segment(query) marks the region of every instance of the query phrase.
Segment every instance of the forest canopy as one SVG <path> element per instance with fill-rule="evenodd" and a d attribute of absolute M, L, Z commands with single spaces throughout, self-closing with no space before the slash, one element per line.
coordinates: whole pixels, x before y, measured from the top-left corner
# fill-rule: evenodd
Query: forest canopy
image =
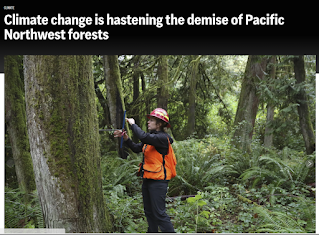
<path fill-rule="evenodd" d="M 127 117 L 134 118 L 137 125 L 147 132 L 147 115 L 156 108 L 163 108 L 168 111 L 171 128 L 166 131 L 174 138 L 173 146 L 177 159 L 177 177 L 171 180 L 167 199 L 169 203 L 168 210 L 177 232 L 315 232 L 315 118 L 316 96 L 315 89 L 316 57 L 312 55 L 74 55 L 35 55 L 13 56 L 7 55 L 5 59 L 5 95 L 6 227 L 63 227 L 68 232 L 145 232 L 147 224 L 143 217 L 142 199 L 140 193 L 140 180 L 135 174 L 142 156 L 120 146 L 120 139 L 113 137 L 113 132 L 101 130 L 122 128 L 124 111 Z M 125 128 L 132 141 L 139 142 L 126 123 Z M 188 198 L 182 201 L 176 198 Z"/>

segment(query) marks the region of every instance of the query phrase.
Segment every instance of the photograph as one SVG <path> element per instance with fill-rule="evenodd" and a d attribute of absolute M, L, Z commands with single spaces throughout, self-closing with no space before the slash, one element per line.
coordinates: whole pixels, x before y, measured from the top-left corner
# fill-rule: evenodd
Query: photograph
<path fill-rule="evenodd" d="M 143 233 L 147 232 L 182 233 L 314 233 L 316 226 L 315 175 L 316 55 L 180 55 L 123 54 L 117 55 L 4 55 L 5 98 L 5 228 L 62 229 L 67 233 Z"/>
<path fill-rule="evenodd" d="M 105 7 L 98 3 L 68 4 L 44 3 L 37 4 L 23 3 L 2 6 L 3 29 L 0 44 L 0 106 L 3 110 L 0 115 L 0 150 L 3 156 L 0 180 L 0 233 L 54 233 L 223 233 L 227 234 L 264 233 L 316 233 L 316 177 L 316 95 L 318 74 L 319 37 L 316 31 L 318 19 L 316 9 L 305 4 L 294 5 L 264 4 L 260 6 L 253 4 L 222 2 L 214 6 L 199 4 L 168 6 L 164 2 L 141 8 L 138 2 L 115 2 Z"/>

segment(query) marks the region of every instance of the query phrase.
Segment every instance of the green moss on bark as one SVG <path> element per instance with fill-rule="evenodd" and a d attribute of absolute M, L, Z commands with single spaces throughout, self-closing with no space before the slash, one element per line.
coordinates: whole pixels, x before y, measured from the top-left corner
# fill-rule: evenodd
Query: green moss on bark
<path fill-rule="evenodd" d="M 105 76 L 107 91 L 107 96 L 108 104 L 110 111 L 111 125 L 112 123 L 113 128 L 122 128 L 123 117 L 125 108 L 124 101 L 121 78 L 120 73 L 118 62 L 118 57 L 115 55 L 104 55 L 103 59 Z M 120 149 L 120 143 L 119 139 L 116 139 L 117 145 L 117 150 L 120 157 L 125 158 L 127 157 L 127 153 Z M 127 122 L 126 124 L 126 130 L 131 137 L 131 132 Z"/>
<path fill-rule="evenodd" d="M 296 95 L 296 100 L 299 105 L 298 107 L 299 121 L 301 130 L 305 144 L 307 154 L 312 154 L 315 150 L 315 137 L 312 124 L 311 122 L 308 104 L 308 98 L 304 89 L 302 87 Z M 295 56 L 294 61 L 294 70 L 297 83 L 298 84 L 302 83 L 306 81 L 306 77 L 304 61 L 304 56 L 299 55 L 301 56 Z"/>
<path fill-rule="evenodd" d="M 4 59 L 5 85 L 5 117 L 12 149 L 14 159 L 16 167 L 15 167 L 18 180 L 19 186 L 23 191 L 30 192 L 36 189 L 33 170 L 33 166 L 31 157 L 26 124 L 26 115 L 24 97 L 24 86 L 19 71 L 19 64 L 21 64 L 22 60 L 20 56 L 5 56 Z"/>
<path fill-rule="evenodd" d="M 38 116 L 37 122 L 46 133 L 46 138 L 45 142 L 49 144 L 49 149 L 46 153 L 47 157 L 47 162 L 52 176 L 57 177 L 60 192 L 66 196 L 71 195 L 76 195 L 78 216 L 79 216 L 77 224 L 79 227 L 77 232 L 111 232 L 111 223 L 105 207 L 105 203 L 103 199 L 100 164 L 100 157 L 98 125 L 92 70 L 92 60 L 91 56 L 41 56 L 38 63 L 34 63 L 37 67 L 36 74 L 39 86 L 35 85 L 37 88 L 35 94 L 38 103 L 34 107 Z M 98 214 L 97 216 L 95 212 L 95 207 Z"/>
<path fill-rule="evenodd" d="M 266 68 L 267 62 L 267 58 L 259 56 L 253 55 L 248 57 L 248 59 L 242 84 L 240 96 L 237 109 L 235 118 L 234 125 L 236 129 L 234 134 L 232 143 L 238 148 L 245 152 L 251 152 L 251 142 L 259 101 L 257 94 L 256 85 L 257 84 L 256 79 L 263 79 Z"/>

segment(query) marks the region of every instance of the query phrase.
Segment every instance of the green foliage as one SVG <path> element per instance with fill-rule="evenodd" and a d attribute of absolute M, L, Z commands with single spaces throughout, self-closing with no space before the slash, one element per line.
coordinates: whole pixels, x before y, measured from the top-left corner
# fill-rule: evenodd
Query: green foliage
<path fill-rule="evenodd" d="M 270 211 L 262 207 L 254 207 L 253 209 L 260 217 L 260 223 L 257 228 L 256 232 L 279 233 L 315 233 L 315 203 L 301 197 L 297 197 L 296 201 L 289 204 L 292 209 L 286 211 L 281 208 L 281 211 Z"/>
<path fill-rule="evenodd" d="M 106 201 L 110 212 L 113 218 L 113 222 L 114 232 L 120 233 L 123 232 L 138 233 L 147 231 L 147 222 L 144 216 L 143 203 L 141 194 L 137 194 L 133 196 L 128 196 L 124 191 L 126 186 L 120 185 L 115 186 L 112 190 L 104 191 L 107 199 Z"/>
<path fill-rule="evenodd" d="M 213 215 L 210 210 L 210 209 L 207 205 L 208 201 L 204 198 L 203 194 L 199 192 L 195 197 L 187 198 L 186 203 L 177 202 L 168 206 L 168 212 L 172 217 L 172 222 L 176 228 L 176 232 L 182 232 L 193 233 L 209 231 L 213 228 L 210 223 L 210 219 Z M 218 222 L 215 220 L 215 224 Z"/>
<path fill-rule="evenodd" d="M 261 112 L 265 115 L 266 111 L 265 108 L 267 103 L 275 106 L 275 113 L 274 120 L 269 124 L 273 128 L 274 140 L 274 147 L 281 149 L 288 147 L 300 151 L 304 151 L 304 142 L 300 131 L 299 122 L 299 115 L 297 109 L 299 105 L 296 99 L 296 95 L 302 90 L 306 92 L 308 100 L 307 102 L 309 107 L 309 113 L 312 124 L 315 128 L 315 69 L 313 61 L 314 56 L 305 56 L 306 83 L 296 83 L 292 59 L 295 57 L 293 56 L 277 56 L 276 73 L 276 79 L 271 78 L 270 74 L 266 74 L 265 78 L 257 84 L 258 94 L 261 104 Z M 256 134 L 261 136 L 263 140 L 265 125 L 265 117 L 256 121 Z"/>
<path fill-rule="evenodd" d="M 314 155 L 304 156 L 302 152 L 298 152 L 291 149 L 286 148 L 282 151 L 278 151 L 267 149 L 268 153 L 260 155 L 253 155 L 250 161 L 250 167 L 241 174 L 239 178 L 244 182 L 249 183 L 253 188 L 257 185 L 266 184 L 272 184 L 281 185 L 286 188 L 294 185 L 298 185 L 306 183 L 310 183 L 314 182 L 314 169 L 315 159 Z"/>
<path fill-rule="evenodd" d="M 269 155 L 263 155 L 258 157 L 255 162 L 252 162 L 252 166 L 243 173 L 240 177 L 243 181 L 252 181 L 252 187 L 255 187 L 257 184 L 274 182 L 274 181 L 278 184 L 289 181 L 292 181 L 292 169 L 280 159 L 277 157 Z"/>
<path fill-rule="evenodd" d="M 204 192 L 199 192 L 193 197 L 189 197 L 186 201 L 182 201 L 176 200 L 168 204 L 167 209 L 168 213 L 172 219 L 172 223 L 174 224 L 176 232 L 185 232 L 189 233 L 204 232 L 212 232 L 214 229 L 222 224 L 222 220 L 221 219 L 226 206 L 224 198 L 227 200 L 227 194 L 219 198 L 218 198 L 213 194 L 207 191 Z M 216 192 L 222 192 L 224 189 L 216 187 Z"/>
<path fill-rule="evenodd" d="M 170 187 L 169 191 L 170 195 L 182 195 L 193 194 L 200 190 L 209 185 L 209 183 L 215 181 L 219 181 L 224 174 L 224 170 L 223 161 L 218 153 L 216 148 L 213 143 L 203 140 L 191 139 L 187 139 L 187 140 L 175 142 L 173 145 L 174 151 L 177 158 L 178 163 L 176 167 L 177 175 L 170 183 Z"/>
<path fill-rule="evenodd" d="M 315 202 L 312 195 L 314 189 L 305 184 L 306 180 L 314 179 L 314 177 L 310 178 L 314 165 L 310 167 L 305 164 L 309 159 L 315 163 L 315 155 L 304 156 L 302 152 L 287 148 L 282 150 L 270 149 L 265 149 L 255 141 L 252 146 L 252 153 L 248 155 L 236 150 L 225 140 L 210 137 L 202 140 L 192 138 L 182 141 L 175 141 L 173 146 L 177 159 L 177 177 L 170 181 L 167 202 L 167 212 L 170 216 L 176 232 L 185 233 L 201 232 L 244 233 L 269 232 L 313 232 L 315 227 Z M 104 189 L 108 206 L 113 216 L 113 224 L 117 232 L 132 232 L 137 233 L 147 231 L 147 223 L 143 210 L 143 204 L 141 194 L 141 181 L 137 178 L 131 177 L 137 168 L 139 159 L 132 156 L 125 160 L 108 156 L 108 177 L 115 175 L 121 177 L 120 181 L 113 179 L 115 183 L 111 185 L 110 181 L 103 180 L 107 185 Z M 180 201 L 179 195 L 193 195 L 186 200 Z M 121 171 L 127 171 L 127 176 L 121 176 Z M 134 184 L 137 190 L 127 190 Z M 131 184 L 127 184 L 131 178 Z"/>
<path fill-rule="evenodd" d="M 40 204 L 38 200 L 37 191 L 31 192 L 33 193 L 27 194 L 23 192 L 18 189 L 12 189 L 5 186 L 5 228 L 45 228 L 45 223 L 43 218 L 42 211 Z"/>
<path fill-rule="evenodd" d="M 296 84 L 293 69 L 292 56 L 277 56 L 276 79 L 271 79 L 269 71 L 265 71 L 265 78 L 256 84 L 260 103 L 253 134 L 250 153 L 244 153 L 234 147 L 229 143 L 235 128 L 231 125 L 235 117 L 241 86 L 241 79 L 244 72 L 247 56 L 216 56 L 204 55 L 200 57 L 196 87 L 195 133 L 186 139 L 184 133 L 187 126 L 187 109 L 189 102 L 190 81 L 193 56 L 187 55 L 167 55 L 169 84 L 168 109 L 172 126 L 172 132 L 176 140 L 173 145 L 177 160 L 177 176 L 170 181 L 167 199 L 167 211 L 177 232 L 184 233 L 202 232 L 237 233 L 278 232 L 306 233 L 315 231 L 315 188 L 307 185 L 315 182 L 315 153 L 306 157 L 304 150 L 304 144 L 299 125 L 298 105 L 294 98 L 295 94 L 302 89 L 306 90 L 312 124 L 315 128 L 315 56 L 305 56 L 306 83 Z M 105 133 L 101 137 L 101 153 L 102 185 L 105 199 L 112 218 L 114 232 L 127 232 L 138 233 L 147 231 L 147 222 L 144 215 L 141 191 L 141 180 L 135 175 L 142 157 L 131 153 L 126 160 L 118 158 L 112 138 Z M 124 101 L 128 111 L 134 118 L 140 117 L 140 126 L 145 128 L 147 120 L 145 114 L 157 106 L 157 91 L 160 85 L 157 74 L 159 56 L 151 55 L 122 55 L 118 57 L 123 88 Z M 35 192 L 27 196 L 32 200 L 27 201 L 24 193 L 6 187 L 5 208 L 5 227 L 45 227 L 40 205 Z M 103 66 L 101 56 L 94 56 L 93 68 L 99 124 L 102 129 L 108 125 L 108 116 Z M 264 149 L 263 144 L 266 121 L 266 108 L 269 103 L 275 106 L 274 119 L 271 123 L 274 137 L 274 148 Z M 134 97 L 134 77 L 137 73 L 139 77 L 139 97 Z M 180 200 L 180 195 L 192 195 L 186 200 Z"/>
<path fill-rule="evenodd" d="M 207 135 L 212 134 L 212 129 L 214 130 L 211 114 L 211 109 L 218 108 L 217 114 L 215 110 L 214 111 L 215 115 L 221 119 L 221 121 L 229 125 L 234 117 L 233 103 L 228 101 L 229 93 L 232 97 L 237 95 L 238 91 L 238 81 L 244 69 L 244 64 L 247 59 L 247 56 L 201 56 L 198 68 L 198 76 L 196 84 L 196 93 L 195 97 L 196 101 L 195 114 L 195 138 L 203 138 Z M 192 69 L 193 56 L 182 56 L 183 60 L 180 67 L 181 72 L 174 85 L 174 89 L 171 89 L 168 107 L 171 119 L 172 126 L 172 130 L 176 139 L 181 140 L 185 140 L 185 128 L 187 128 L 188 113 L 187 110 L 189 103 L 190 80 Z M 170 58 L 169 63 L 174 62 L 174 58 Z M 172 73 L 175 72 L 172 68 Z M 223 123 L 221 128 L 224 128 Z"/>
<path fill-rule="evenodd" d="M 120 188 L 115 188 L 116 186 L 120 187 L 123 186 L 127 191 L 131 195 L 140 190 L 138 177 L 136 175 L 141 158 L 136 158 L 136 156 L 129 155 L 127 159 L 122 159 L 118 157 L 116 152 L 111 152 L 107 155 L 102 156 L 101 166 L 102 174 L 103 190 L 105 191 L 114 189 L 122 189 Z"/>

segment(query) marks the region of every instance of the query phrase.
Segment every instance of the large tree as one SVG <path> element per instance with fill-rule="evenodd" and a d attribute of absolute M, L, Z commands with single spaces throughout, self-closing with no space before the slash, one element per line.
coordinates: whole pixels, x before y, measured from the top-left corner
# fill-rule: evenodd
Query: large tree
<path fill-rule="evenodd" d="M 5 120 L 12 151 L 19 188 L 24 192 L 28 193 L 36 189 L 34 177 L 33 168 L 30 152 L 30 148 L 26 124 L 26 116 L 24 96 L 24 89 L 23 80 L 20 75 L 19 71 L 19 67 L 22 63 L 22 59 L 21 56 L 5 56 L 4 59 L 5 85 Z"/>
<path fill-rule="evenodd" d="M 92 56 L 41 56 L 26 55 L 24 59 L 25 94 L 28 132 L 37 188 L 40 201 L 47 228 L 65 228 L 67 232 L 111 232 L 111 222 L 108 214 L 103 196 L 100 163 L 99 132 L 92 71 Z"/>
<path fill-rule="evenodd" d="M 304 89 L 301 87 L 295 97 L 298 104 L 298 109 L 300 128 L 302 133 L 306 148 L 306 153 L 308 154 L 312 154 L 315 150 L 315 138 L 313 129 L 312 124 L 310 118 L 307 95 Z M 296 83 L 300 85 L 306 81 L 306 77 L 304 61 L 304 56 L 300 55 L 294 57 L 294 69 L 296 81 Z"/>
<path fill-rule="evenodd" d="M 267 62 L 267 57 L 264 56 L 250 55 L 247 62 L 245 72 L 242 83 L 241 91 L 236 113 L 234 124 L 237 127 L 234 134 L 233 139 L 233 144 L 244 152 L 251 152 L 250 145 L 251 141 L 257 112 L 258 109 L 259 99 L 256 92 L 257 81 L 263 79 L 265 73 Z"/>

